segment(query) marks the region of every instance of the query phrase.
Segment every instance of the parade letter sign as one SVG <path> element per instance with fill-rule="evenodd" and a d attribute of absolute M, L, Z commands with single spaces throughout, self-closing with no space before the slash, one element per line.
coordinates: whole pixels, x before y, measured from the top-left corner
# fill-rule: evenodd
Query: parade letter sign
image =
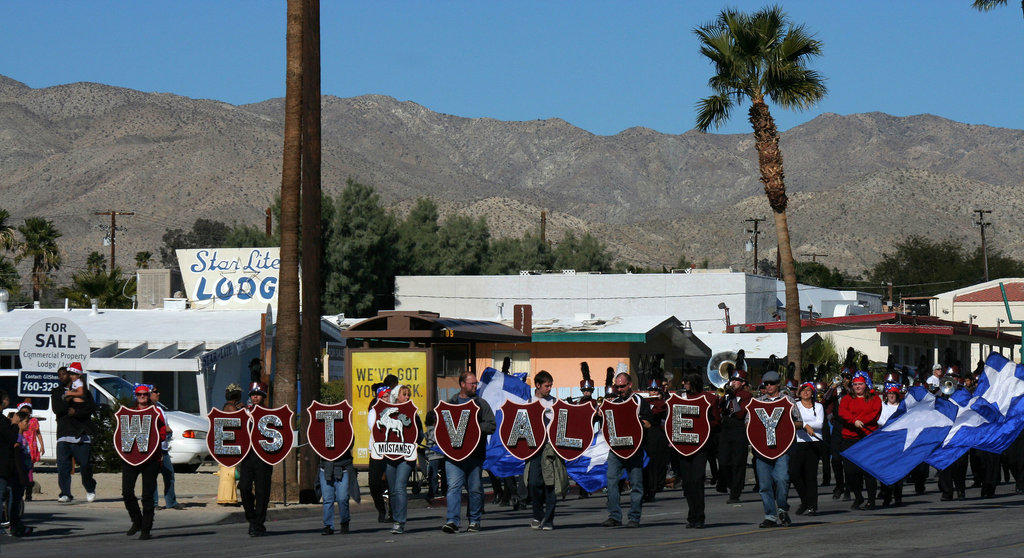
<path fill-rule="evenodd" d="M 710 436 L 710 420 L 708 414 L 712 404 L 703 393 L 691 399 L 674 394 L 667 400 L 668 414 L 664 427 L 670 445 L 683 456 L 691 456 L 698 452 L 707 442 Z"/>
<path fill-rule="evenodd" d="M 346 401 L 332 405 L 326 405 L 314 400 L 307 409 L 307 439 L 310 445 L 321 458 L 328 461 L 335 461 L 347 452 L 353 444 L 354 436 L 351 422 L 352 406 Z"/>
<path fill-rule="evenodd" d="M 545 409 L 541 401 L 534 401 L 524 404 L 520 404 L 510 400 L 506 400 L 501 407 L 503 417 L 498 434 L 501 442 L 513 457 L 524 461 L 529 459 L 542 449 L 547 437 L 547 432 L 544 426 L 544 417 Z"/>
<path fill-rule="evenodd" d="M 247 455 L 251 448 L 250 423 L 250 416 L 244 409 L 228 412 L 214 408 L 208 413 L 208 419 L 210 423 L 206 439 L 208 451 L 213 459 L 219 464 L 225 467 L 234 467 Z"/>
<path fill-rule="evenodd" d="M 393 404 L 380 400 L 372 407 L 376 414 L 376 418 L 371 428 L 371 437 L 374 453 L 386 459 L 404 459 L 408 461 L 416 461 L 417 455 L 419 428 L 415 419 L 417 408 L 411 400 L 401 404 Z"/>
<path fill-rule="evenodd" d="M 471 455 L 477 447 L 482 437 L 482 433 L 478 420 L 479 407 L 473 399 L 461 404 L 453 404 L 443 401 L 438 403 L 434 410 L 436 414 L 435 442 L 448 459 L 455 461 L 462 461 Z"/>
<path fill-rule="evenodd" d="M 261 460 L 270 465 L 275 465 L 284 459 L 293 447 L 294 435 L 292 428 L 293 411 L 287 405 L 273 409 L 257 406 L 251 408 L 252 427 L 251 434 L 252 450 Z"/>
<path fill-rule="evenodd" d="M 572 404 L 562 400 L 557 400 L 553 407 L 553 420 L 547 425 L 548 437 L 556 454 L 565 461 L 571 461 L 581 456 L 590 447 L 595 435 L 593 423 L 597 410 L 590 403 Z"/>
<path fill-rule="evenodd" d="M 143 464 L 160 451 L 160 443 L 158 425 L 160 414 L 154 406 L 149 406 L 143 409 L 133 409 L 122 405 L 115 413 L 116 426 L 113 439 L 115 448 L 119 456 L 129 465 L 136 466 Z"/>
<path fill-rule="evenodd" d="M 749 441 L 753 449 L 766 459 L 776 459 L 784 455 L 794 441 L 796 430 L 791 412 L 793 405 L 792 401 L 787 397 L 782 397 L 774 401 L 768 402 L 752 399 L 745 407 L 749 415 L 749 419 L 746 429 Z"/>
<path fill-rule="evenodd" d="M 628 459 L 641 449 L 643 442 L 643 428 L 639 415 L 639 404 L 635 398 L 631 397 L 625 401 L 617 403 L 606 399 L 601 405 L 601 415 L 603 419 L 602 432 L 609 446 L 610 451 L 623 459 Z"/>

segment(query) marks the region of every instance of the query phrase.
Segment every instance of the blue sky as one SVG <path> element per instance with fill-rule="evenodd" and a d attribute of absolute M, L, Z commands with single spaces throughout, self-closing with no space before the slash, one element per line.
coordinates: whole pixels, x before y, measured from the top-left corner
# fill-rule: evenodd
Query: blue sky
<path fill-rule="evenodd" d="M 381 93 L 457 116 L 521 120 L 560 118 L 596 134 L 609 135 L 637 125 L 676 135 L 694 127 L 696 101 L 710 93 L 706 84 L 712 68 L 699 56 L 692 28 L 709 21 L 726 5 L 752 12 L 766 2 L 658 1 L 376 1 L 322 0 L 322 93 L 344 97 Z M 0 73 L 36 88 L 85 81 L 243 104 L 284 95 L 285 2 L 281 0 L 214 1 L 174 0 L 91 1 L 13 0 L 0 3 Z M 793 21 L 804 24 L 824 42 L 824 55 L 811 64 L 828 79 L 829 97 L 807 112 L 772 110 L 782 131 L 827 112 L 846 114 L 878 111 L 900 116 L 929 113 L 966 123 L 1023 129 L 1024 18 L 1015 2 L 986 14 L 972 10 L 970 0 L 890 0 L 779 2 Z M 719 132 L 749 133 L 743 109 Z"/>

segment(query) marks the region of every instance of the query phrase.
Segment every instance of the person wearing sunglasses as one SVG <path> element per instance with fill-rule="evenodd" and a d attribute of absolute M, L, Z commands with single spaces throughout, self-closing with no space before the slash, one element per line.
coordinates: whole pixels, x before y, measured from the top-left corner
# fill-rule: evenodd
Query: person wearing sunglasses
<path fill-rule="evenodd" d="M 759 483 L 759 492 L 762 500 L 765 518 L 758 527 L 767 528 L 779 526 L 786 527 L 792 524 L 789 514 L 788 494 L 789 488 L 789 469 L 790 453 L 794 451 L 791 445 L 789 451 L 776 459 L 767 459 L 754 451 L 756 472 Z M 762 376 L 763 394 L 756 399 L 763 402 L 772 402 L 788 396 L 781 393 L 780 388 L 781 377 L 777 371 L 768 371 Z M 795 403 L 791 408 L 791 416 L 796 428 L 803 429 L 803 424 L 799 410 Z M 748 412 L 747 421 L 751 420 Z"/>
<path fill-rule="evenodd" d="M 154 502 L 152 496 L 156 491 L 157 479 L 162 461 L 162 452 L 156 451 L 149 459 L 139 465 L 132 465 L 124 461 L 122 471 L 122 496 L 125 507 L 132 521 L 131 527 L 125 535 L 132 536 L 141 531 L 140 540 L 150 540 L 154 514 Z M 144 384 L 139 384 L 134 391 L 135 402 L 134 409 L 138 410 L 145 409 L 153 405 L 151 398 L 151 386 Z M 166 424 L 161 413 L 157 421 L 157 427 L 161 444 L 166 440 Z M 135 493 L 135 487 L 140 474 L 142 478 L 142 508 L 140 512 L 138 500 Z"/>

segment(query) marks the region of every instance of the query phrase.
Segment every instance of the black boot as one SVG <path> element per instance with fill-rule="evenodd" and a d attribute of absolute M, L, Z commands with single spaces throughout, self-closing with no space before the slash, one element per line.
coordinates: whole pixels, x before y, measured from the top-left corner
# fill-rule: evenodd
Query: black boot
<path fill-rule="evenodd" d="M 24 501 L 32 501 L 32 495 L 35 482 L 29 482 L 25 488 L 25 492 Z"/>

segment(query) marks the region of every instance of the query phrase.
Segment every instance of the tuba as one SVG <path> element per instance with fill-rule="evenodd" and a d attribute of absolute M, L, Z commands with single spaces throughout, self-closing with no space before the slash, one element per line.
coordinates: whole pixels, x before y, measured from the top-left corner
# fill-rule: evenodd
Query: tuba
<path fill-rule="evenodd" d="M 711 384 L 717 388 L 722 388 L 727 385 L 729 378 L 729 367 L 735 367 L 737 357 L 737 353 L 732 351 L 723 351 L 713 355 L 709 361 L 707 367 L 707 375 Z"/>
<path fill-rule="evenodd" d="M 942 395 L 949 396 L 956 392 L 958 385 L 958 381 L 956 377 L 950 374 L 945 374 L 940 380 L 939 390 Z"/>

